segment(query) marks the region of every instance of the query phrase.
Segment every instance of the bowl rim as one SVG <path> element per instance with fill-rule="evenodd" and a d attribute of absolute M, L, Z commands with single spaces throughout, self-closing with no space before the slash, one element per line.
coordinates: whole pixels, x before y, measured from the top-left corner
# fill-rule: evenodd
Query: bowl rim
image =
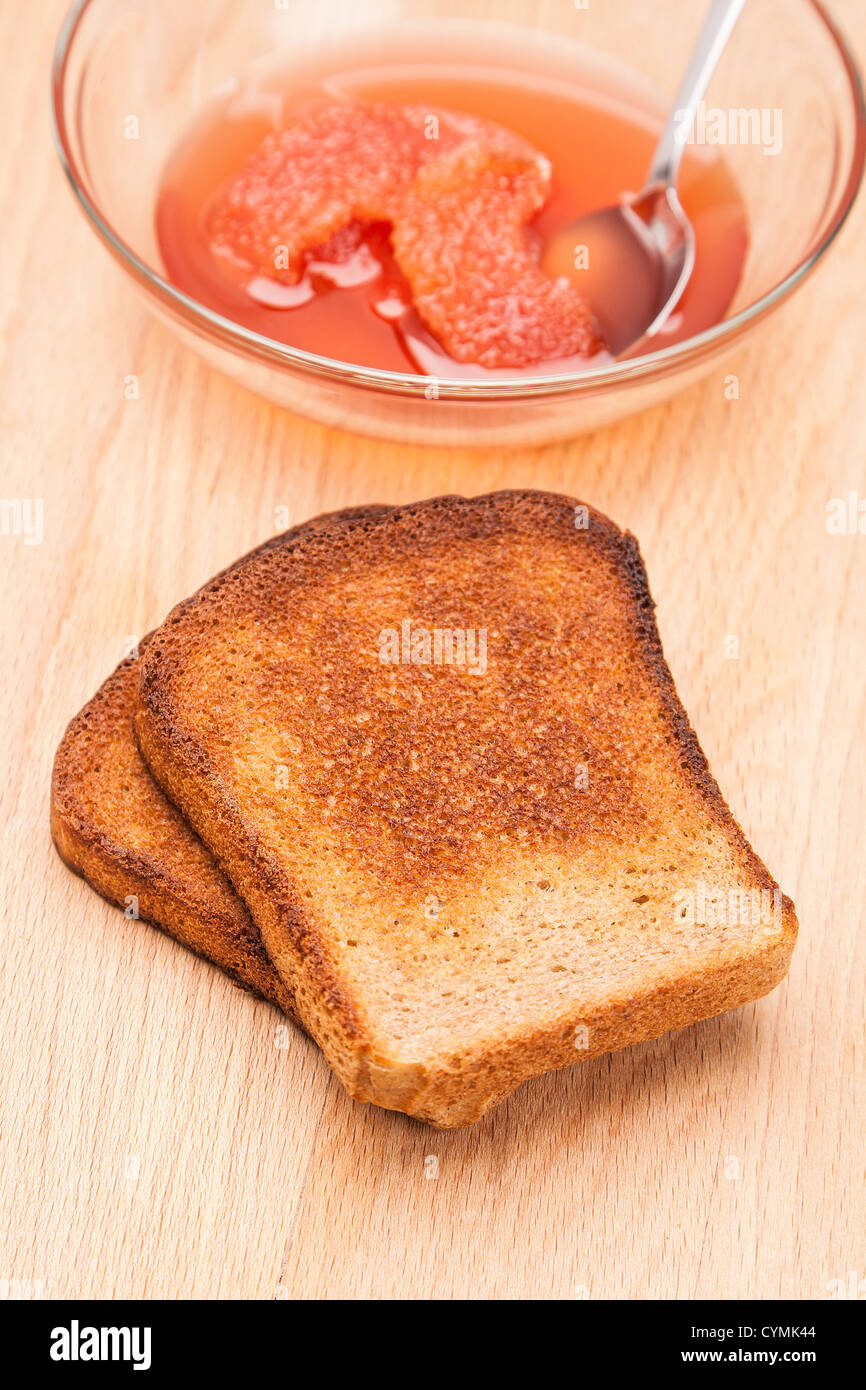
<path fill-rule="evenodd" d="M 856 200 L 866 164 L 866 98 L 859 68 L 850 45 L 821 0 L 802 0 L 822 23 L 834 45 L 850 92 L 855 129 L 851 160 L 844 183 L 821 238 L 776 285 L 738 313 L 676 344 L 610 365 L 575 373 L 468 379 L 369 368 L 295 348 L 247 328 L 201 304 L 155 271 L 119 236 L 91 198 L 69 141 L 64 103 L 66 75 L 73 44 L 85 12 L 96 0 L 75 0 L 64 19 L 55 46 L 51 71 L 51 127 L 56 150 L 71 190 L 95 232 L 122 266 L 176 318 L 193 321 L 189 326 L 210 338 L 228 342 L 246 356 L 386 394 L 426 396 L 435 388 L 435 398 L 461 401 L 530 398 L 590 393 L 676 368 L 732 340 L 784 300 L 814 269 L 841 230 Z"/>

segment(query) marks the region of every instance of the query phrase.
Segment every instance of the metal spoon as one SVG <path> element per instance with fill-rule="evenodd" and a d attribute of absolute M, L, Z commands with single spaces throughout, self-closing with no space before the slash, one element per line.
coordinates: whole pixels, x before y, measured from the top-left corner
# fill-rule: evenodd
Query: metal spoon
<path fill-rule="evenodd" d="M 617 357 L 638 341 L 656 334 L 674 310 L 693 271 L 695 256 L 695 234 L 675 192 L 678 171 L 700 102 L 746 0 L 714 0 L 657 146 L 644 187 L 637 194 L 625 196 L 620 204 L 595 211 L 572 223 L 555 237 L 543 256 L 542 267 L 553 279 L 564 275 L 579 289 L 591 306 L 608 347 Z"/>

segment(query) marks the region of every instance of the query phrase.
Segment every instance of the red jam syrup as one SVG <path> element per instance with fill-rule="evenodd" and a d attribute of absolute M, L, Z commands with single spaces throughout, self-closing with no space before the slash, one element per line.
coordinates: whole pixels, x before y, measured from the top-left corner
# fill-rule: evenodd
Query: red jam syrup
<path fill-rule="evenodd" d="M 538 265 L 546 248 L 579 217 L 642 186 L 661 120 L 617 70 L 583 83 L 578 62 L 569 81 L 563 77 L 562 48 L 485 41 L 483 67 L 465 59 L 466 43 L 451 44 L 436 30 L 422 38 L 338 53 L 302 70 L 259 64 L 205 109 L 167 162 L 156 209 L 157 238 L 169 280 L 200 303 L 259 334 L 325 357 L 372 368 L 467 379 L 593 369 L 611 362 L 574 275 L 571 284 L 546 277 Z M 745 209 L 733 179 L 717 153 L 690 147 L 683 161 L 678 191 L 696 234 L 696 266 L 681 304 L 656 341 L 661 348 L 720 322 L 736 291 L 748 245 Z"/>

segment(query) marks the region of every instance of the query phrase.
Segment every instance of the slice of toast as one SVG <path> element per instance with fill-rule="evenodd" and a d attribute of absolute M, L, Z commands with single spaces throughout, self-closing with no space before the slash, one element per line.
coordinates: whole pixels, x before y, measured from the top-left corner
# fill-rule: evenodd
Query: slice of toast
<path fill-rule="evenodd" d="M 212 961 L 237 982 L 267 999 L 292 1016 L 292 993 L 270 963 L 255 924 L 213 857 L 150 775 L 134 738 L 133 717 L 138 693 L 140 655 L 124 660 L 69 725 L 55 755 L 51 793 L 51 829 L 55 845 L 65 863 L 108 900 L 124 908 L 128 914 L 159 925 L 185 946 Z M 326 532 L 348 520 L 385 513 L 385 507 L 351 508 L 317 517 L 268 541 L 253 554 L 286 544 L 308 531 Z M 143 653 L 150 639 L 145 637 L 138 650 Z"/>
<path fill-rule="evenodd" d="M 768 992 L 786 974 L 796 935 L 795 913 L 737 827 L 712 777 L 665 666 L 639 546 L 605 517 L 567 498 L 535 492 L 507 492 L 471 499 L 447 496 L 395 510 L 375 524 L 349 523 L 327 541 L 314 534 L 247 560 L 174 611 L 144 653 L 136 726 L 150 768 L 218 857 L 251 910 L 272 962 L 292 992 L 298 1015 L 351 1095 L 449 1128 L 473 1121 L 528 1077 L 649 1038 L 743 1004 Z"/>

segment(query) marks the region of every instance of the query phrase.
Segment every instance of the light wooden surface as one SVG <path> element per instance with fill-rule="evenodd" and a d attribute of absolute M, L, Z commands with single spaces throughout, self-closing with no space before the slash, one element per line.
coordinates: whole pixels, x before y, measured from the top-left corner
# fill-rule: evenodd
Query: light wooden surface
<path fill-rule="evenodd" d="M 861 374 L 866 310 L 865 201 L 816 278 L 739 358 L 740 400 L 728 401 L 718 374 L 669 405 L 589 438 L 537 451 L 462 454 L 376 444 L 284 416 L 209 372 L 148 317 L 75 210 L 50 147 L 46 114 L 47 65 L 61 5 L 4 8 L 3 153 L 0 171 L 2 366 L 1 496 L 44 498 L 44 544 L 0 538 L 4 753 L 3 969 L 0 1294 L 16 1279 L 54 1296 L 825 1297 L 830 1280 L 864 1279 L 864 1031 L 866 536 L 828 536 L 825 504 L 853 489 L 866 498 L 866 401 Z M 275 508 L 287 505 L 294 520 L 337 506 L 516 485 L 557 489 L 589 500 L 640 537 L 670 664 L 718 780 L 750 839 L 797 904 L 802 932 L 788 982 L 755 1007 L 529 1084 L 477 1128 L 446 1135 L 348 1101 L 312 1045 L 296 1034 L 277 1047 L 279 1017 L 147 925 L 126 920 L 62 867 L 48 840 L 47 799 L 52 754 L 65 724 L 118 660 L 128 635 L 144 633 L 177 600 L 275 528 Z M 855 0 L 834 6 L 863 51 L 866 25 Z M 126 375 L 140 377 L 140 399 L 124 399 Z"/>

